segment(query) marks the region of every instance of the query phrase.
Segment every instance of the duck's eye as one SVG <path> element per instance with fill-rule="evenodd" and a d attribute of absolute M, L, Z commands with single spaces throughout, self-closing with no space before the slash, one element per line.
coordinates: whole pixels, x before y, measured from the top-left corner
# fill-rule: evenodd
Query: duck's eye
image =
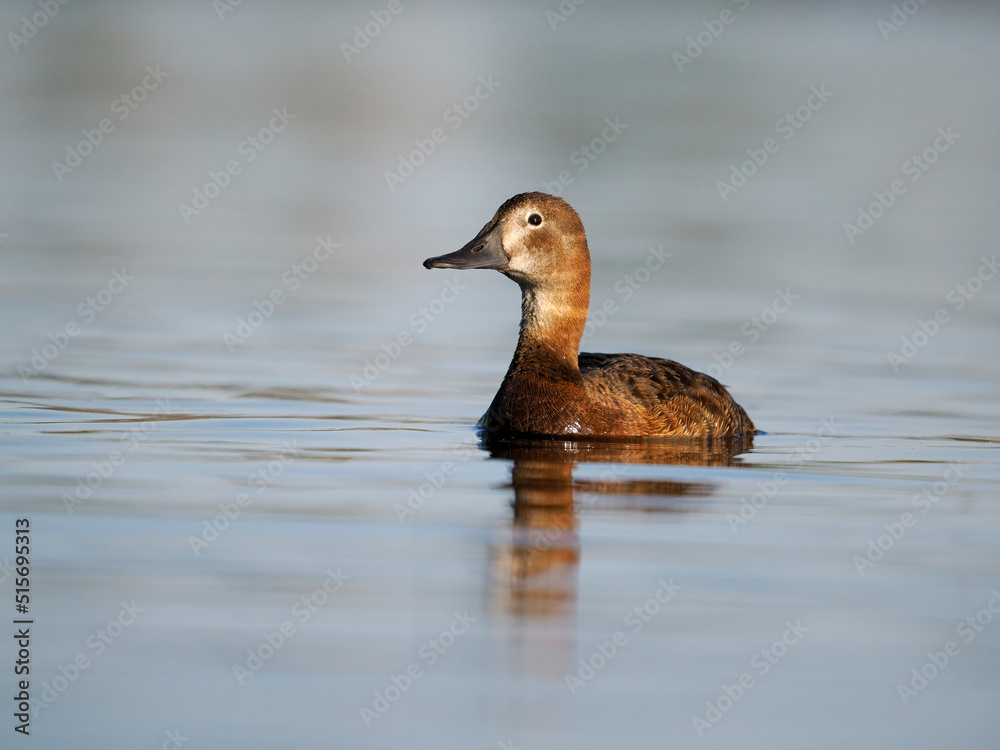
<path fill-rule="evenodd" d="M 536 213 L 532 213 L 527 219 L 528 223 L 534 226 L 539 226 L 542 222 L 542 217 Z"/>

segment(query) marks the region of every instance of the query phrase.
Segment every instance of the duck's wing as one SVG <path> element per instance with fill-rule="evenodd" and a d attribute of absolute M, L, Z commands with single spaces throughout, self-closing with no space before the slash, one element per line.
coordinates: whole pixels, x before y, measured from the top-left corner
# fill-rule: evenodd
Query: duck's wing
<path fill-rule="evenodd" d="M 715 379 L 671 360 L 628 354 L 579 353 L 579 369 L 589 386 L 631 403 L 645 411 L 660 428 L 661 434 L 692 435 L 753 435 L 756 429 L 744 410 L 733 399 L 724 386 Z"/>

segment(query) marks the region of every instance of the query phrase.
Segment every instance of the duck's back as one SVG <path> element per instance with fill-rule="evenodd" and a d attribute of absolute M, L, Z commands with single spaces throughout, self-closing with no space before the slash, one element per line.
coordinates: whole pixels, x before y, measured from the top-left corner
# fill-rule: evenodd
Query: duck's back
<path fill-rule="evenodd" d="M 746 413 L 733 399 L 723 385 L 713 378 L 670 360 L 631 354 L 579 353 L 579 368 L 588 389 L 620 399 L 634 406 L 642 413 L 651 435 L 700 436 L 753 435 L 756 429 Z"/>

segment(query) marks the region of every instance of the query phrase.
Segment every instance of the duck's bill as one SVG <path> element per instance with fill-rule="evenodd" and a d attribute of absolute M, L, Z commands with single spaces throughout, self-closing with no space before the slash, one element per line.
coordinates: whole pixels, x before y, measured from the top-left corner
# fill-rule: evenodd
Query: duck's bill
<path fill-rule="evenodd" d="M 509 258 L 503 247 L 501 238 L 504 221 L 493 226 L 485 228 L 471 241 L 459 250 L 452 253 L 427 259 L 423 262 L 424 268 L 486 269 L 505 270 L 509 263 Z"/>

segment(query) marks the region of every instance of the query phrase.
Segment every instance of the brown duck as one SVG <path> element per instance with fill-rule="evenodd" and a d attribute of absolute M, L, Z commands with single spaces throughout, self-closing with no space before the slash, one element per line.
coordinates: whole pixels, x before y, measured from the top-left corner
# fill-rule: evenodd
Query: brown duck
<path fill-rule="evenodd" d="M 472 241 L 458 251 L 424 261 L 425 268 L 496 269 L 519 284 L 522 292 L 522 313 L 518 344 L 506 375 L 490 407 L 477 426 L 490 435 L 533 435 L 571 437 L 703 437 L 752 435 L 757 431 L 748 416 L 717 380 L 673 361 L 632 354 L 578 353 L 589 307 L 591 263 L 584 228 L 577 212 L 561 198 L 536 192 L 519 194 L 506 201 Z"/>

